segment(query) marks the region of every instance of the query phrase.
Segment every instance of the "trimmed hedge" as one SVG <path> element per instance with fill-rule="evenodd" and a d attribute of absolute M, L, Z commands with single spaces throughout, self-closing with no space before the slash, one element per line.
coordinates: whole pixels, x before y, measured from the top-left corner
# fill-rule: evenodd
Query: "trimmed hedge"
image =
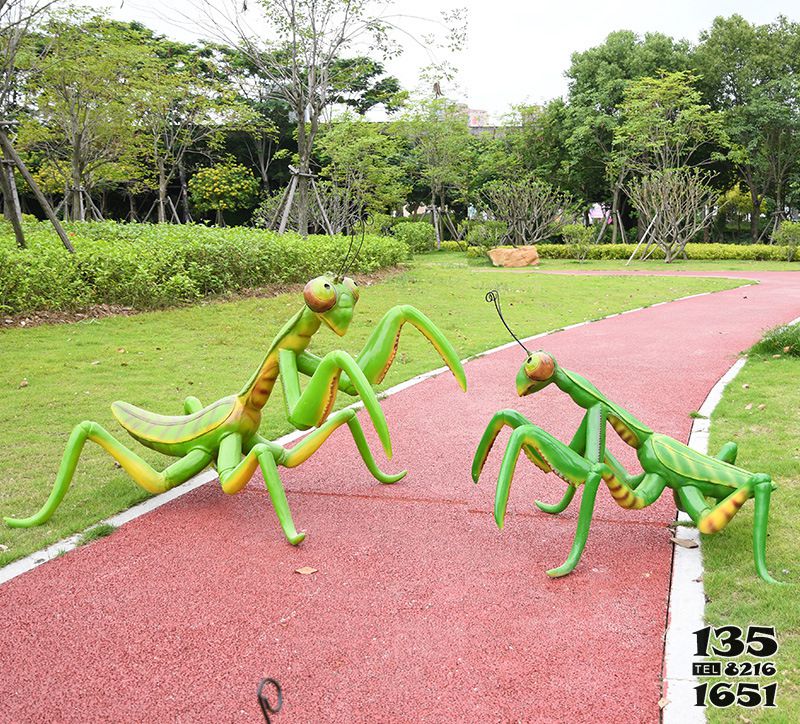
<path fill-rule="evenodd" d="M 160 308 L 218 294 L 256 288 L 275 283 L 298 283 L 339 267 L 348 248 L 349 237 L 279 235 L 269 231 L 240 227 L 224 229 L 193 225 L 120 224 L 115 222 L 74 223 L 66 225 L 77 253 L 68 255 L 47 223 L 25 223 L 29 249 L 18 249 L 6 227 L 0 227 L 0 312 L 13 314 L 47 310 L 71 311 L 96 304 L 118 305 L 140 309 Z M 408 258 L 408 246 L 397 238 L 367 235 L 351 272 L 363 273 L 398 264 Z"/>
<path fill-rule="evenodd" d="M 800 255 L 795 254 L 791 246 L 757 244 L 747 245 L 712 243 L 692 243 L 686 245 L 686 252 L 689 260 L 742 260 L 773 261 L 800 261 Z M 635 248 L 634 244 L 593 244 L 588 247 L 585 260 L 627 260 Z M 575 250 L 572 245 L 562 244 L 537 244 L 536 247 L 540 258 L 561 259 L 575 259 Z M 467 253 L 471 258 L 485 256 L 485 250 L 470 246 Z M 656 249 L 649 259 L 664 260 L 664 254 L 660 249 Z"/>
<path fill-rule="evenodd" d="M 429 222 L 421 222 L 407 221 L 402 223 L 398 223 L 394 225 L 392 230 L 395 237 L 406 243 L 409 249 L 413 253 L 425 253 L 433 250 L 435 245 L 436 237 L 436 233 L 434 228 Z"/>

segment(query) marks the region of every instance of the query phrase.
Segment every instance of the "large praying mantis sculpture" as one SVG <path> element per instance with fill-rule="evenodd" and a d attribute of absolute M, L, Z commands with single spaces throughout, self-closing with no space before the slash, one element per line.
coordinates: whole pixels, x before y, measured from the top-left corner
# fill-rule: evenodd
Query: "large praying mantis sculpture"
<path fill-rule="evenodd" d="M 30 527 L 48 521 L 67 491 L 86 440 L 91 440 L 105 449 L 139 485 L 152 494 L 161 493 L 189 479 L 209 465 L 215 462 L 223 492 L 233 494 L 243 489 L 259 466 L 284 535 L 292 545 L 300 543 L 306 534 L 296 531 L 277 466 L 294 467 L 307 460 L 340 425 L 347 424 L 369 472 L 382 483 L 395 483 L 407 472 L 388 474 L 378 469 L 354 410 L 350 407 L 330 415 L 338 390 L 361 397 L 388 458 L 393 454 L 386 420 L 371 385 L 380 383 L 394 360 L 402 326 L 409 321 L 434 345 L 464 391 L 466 378 L 459 358 L 449 341 L 427 316 L 410 305 L 395 306 L 385 314 L 356 358 L 338 349 L 320 358 L 307 351 L 308 344 L 323 324 L 341 337 L 348 331 L 359 296 L 359 286 L 342 271 L 335 275 L 324 275 L 309 281 L 304 290 L 305 304 L 282 328 L 269 347 L 264 360 L 239 393 L 221 399 L 205 407 L 194 396 L 185 399 L 183 416 L 162 416 L 120 401 L 112 404 L 113 415 L 129 434 L 144 446 L 180 459 L 160 472 L 122 444 L 96 422 L 86 421 L 77 425 L 70 436 L 52 492 L 40 511 L 25 519 L 4 518 L 11 527 Z M 290 450 L 258 434 L 262 411 L 278 378 L 282 384 L 288 421 L 300 431 L 318 427 Z M 300 374 L 311 378 L 301 392 Z"/>
<path fill-rule="evenodd" d="M 578 564 L 586 543 L 599 485 L 605 483 L 615 501 L 623 508 L 638 509 L 654 504 L 666 488 L 671 488 L 678 508 L 688 513 L 702 533 L 709 534 L 722 530 L 749 498 L 755 498 L 753 546 L 756 571 L 763 580 L 775 584 L 766 567 L 766 541 L 770 496 L 775 487 L 768 474 L 750 472 L 734 465 L 737 454 L 737 444 L 728 441 L 715 458 L 704 455 L 664 435 L 655 432 L 624 409 L 607 398 L 590 382 L 579 374 L 560 367 L 552 355 L 542 351 L 530 352 L 509 328 L 502 316 L 497 292 L 493 289 L 486 298 L 494 303 L 504 325 L 528 355 L 516 378 L 517 394 L 522 397 L 539 391 L 552 384 L 571 398 L 574 403 L 587 411 L 568 446 L 514 410 L 501 410 L 492 417 L 477 448 L 472 465 L 472 479 L 477 483 L 491 447 L 503 427 L 510 426 L 513 430 L 502 461 L 495 497 L 494 517 L 499 528 L 503 528 L 511 483 L 520 452 L 524 452 L 534 465 L 546 473 L 552 472 L 568 484 L 562 501 L 552 504 L 534 501 L 544 513 L 556 514 L 566 510 L 579 486 L 584 485 L 575 537 L 568 559 L 561 565 L 546 572 L 555 578 L 570 573 Z M 608 423 L 625 443 L 635 449 L 643 472 L 631 476 L 606 447 L 605 435 Z"/>

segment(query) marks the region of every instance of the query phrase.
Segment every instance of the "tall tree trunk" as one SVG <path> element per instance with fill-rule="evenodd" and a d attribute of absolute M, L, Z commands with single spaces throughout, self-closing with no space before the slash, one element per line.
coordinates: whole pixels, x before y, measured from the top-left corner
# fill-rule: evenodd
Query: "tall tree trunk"
<path fill-rule="evenodd" d="M 71 178 L 72 182 L 71 195 L 71 200 L 72 220 L 85 221 L 85 212 L 82 195 L 82 165 L 80 136 L 76 135 L 73 145 L 71 163 Z"/>
<path fill-rule="evenodd" d="M 310 169 L 310 141 L 305 119 L 305 108 L 298 111 L 298 142 L 299 170 L 300 174 L 297 179 L 297 197 L 298 233 L 304 236 L 308 235 L 309 188 L 307 175 Z"/>
<path fill-rule="evenodd" d="M 183 222 L 186 223 L 191 219 L 191 215 L 189 207 L 188 190 L 187 176 L 184 162 L 181 160 L 177 165 L 181 189 L 180 205 L 183 216 Z"/>
<path fill-rule="evenodd" d="M 159 158 L 158 167 L 158 223 L 166 223 L 166 206 L 167 184 L 166 174 L 163 160 Z"/>
<path fill-rule="evenodd" d="M 138 222 L 138 218 L 134 201 L 134 195 L 129 189 L 127 194 L 129 202 L 129 217 L 130 221 L 134 222 Z"/>
<path fill-rule="evenodd" d="M 754 180 L 746 174 L 745 179 L 751 198 L 752 210 L 750 214 L 750 225 L 751 243 L 756 243 L 759 236 L 758 226 L 760 215 L 760 211 L 762 198 L 755 185 Z"/>
<path fill-rule="evenodd" d="M 441 248 L 441 229 L 439 217 L 436 192 L 432 188 L 432 221 L 435 231 L 436 246 L 437 250 Z"/>
<path fill-rule="evenodd" d="M 618 234 L 619 234 L 617 213 L 620 207 L 621 187 L 621 183 L 618 181 L 615 185 L 613 191 L 611 212 L 612 224 L 612 233 L 611 244 L 617 243 Z"/>

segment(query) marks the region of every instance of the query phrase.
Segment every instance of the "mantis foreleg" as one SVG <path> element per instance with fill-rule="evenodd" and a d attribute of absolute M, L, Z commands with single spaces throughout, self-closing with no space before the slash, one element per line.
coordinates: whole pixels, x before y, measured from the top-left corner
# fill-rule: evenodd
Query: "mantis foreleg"
<path fill-rule="evenodd" d="M 299 429 L 306 429 L 319 425 L 326 420 L 334 403 L 340 375 L 343 371 L 348 374 L 360 396 L 376 430 L 387 456 L 391 459 L 392 453 L 387 421 L 369 382 L 355 361 L 348 353 L 341 351 L 333 351 L 322 358 L 305 389 L 301 393 L 300 388 L 297 357 L 291 350 L 281 350 L 279 357 L 280 377 L 282 382 L 289 421 Z"/>
<path fill-rule="evenodd" d="M 200 449 L 194 449 L 162 471 L 157 471 L 139 456 L 121 443 L 97 423 L 90 421 L 80 422 L 73 430 L 68 441 L 57 475 L 55 483 L 48 499 L 39 511 L 32 516 L 23 519 L 5 518 L 5 522 L 12 527 L 29 527 L 42 524 L 48 520 L 61 502 L 69 487 L 81 453 L 86 441 L 91 440 L 99 445 L 116 459 L 133 480 L 150 493 L 157 494 L 166 491 L 187 480 L 207 466 L 213 460 L 210 452 Z"/>
<path fill-rule="evenodd" d="M 356 359 L 359 367 L 371 384 L 378 384 L 383 380 L 395 357 L 403 324 L 407 322 L 418 329 L 431 343 L 457 380 L 462 389 L 466 391 L 466 376 L 456 351 L 442 332 L 424 313 L 410 305 L 399 305 L 389 309 L 376 326 Z M 351 387 L 352 376 L 346 371 L 341 380 L 341 388 L 348 394 L 354 394 L 355 390 Z"/>

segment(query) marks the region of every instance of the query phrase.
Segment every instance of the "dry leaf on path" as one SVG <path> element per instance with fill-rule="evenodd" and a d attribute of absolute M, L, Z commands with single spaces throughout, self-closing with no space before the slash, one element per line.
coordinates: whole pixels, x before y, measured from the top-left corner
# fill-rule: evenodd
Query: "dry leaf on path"
<path fill-rule="evenodd" d="M 671 542 L 684 548 L 691 549 L 699 547 L 696 541 L 690 539 L 671 537 L 670 540 Z"/>
<path fill-rule="evenodd" d="M 295 570 L 295 572 L 304 575 L 310 575 L 317 572 L 317 569 L 309 566 L 304 566 Z"/>

